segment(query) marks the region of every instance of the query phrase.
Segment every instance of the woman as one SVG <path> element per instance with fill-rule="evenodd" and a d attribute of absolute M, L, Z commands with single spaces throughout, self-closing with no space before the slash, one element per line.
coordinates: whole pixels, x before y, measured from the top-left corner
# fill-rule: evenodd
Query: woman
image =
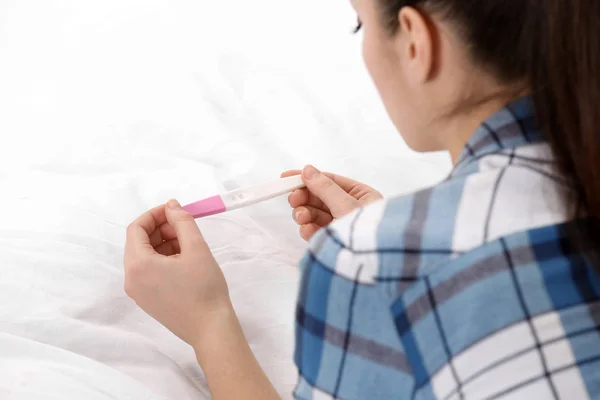
<path fill-rule="evenodd" d="M 408 144 L 417 151 L 448 150 L 455 164 L 451 177 L 437 186 L 406 197 L 384 200 L 375 189 L 307 166 L 302 172 L 307 188 L 289 196 L 303 238 L 311 239 L 310 249 L 302 264 L 302 278 L 296 317 L 296 362 L 301 376 L 295 395 L 300 399 L 390 399 L 479 399 L 488 398 L 577 399 L 600 396 L 599 278 L 594 269 L 593 247 L 600 242 L 596 222 L 600 214 L 600 15 L 600 2 L 584 0 L 356 0 L 352 3 L 364 28 L 364 59 L 390 116 Z M 146 311 L 194 348 L 215 399 L 266 399 L 278 397 L 248 347 L 229 299 L 226 282 L 192 218 L 173 201 L 144 214 L 128 228 L 125 264 L 127 293 Z"/>

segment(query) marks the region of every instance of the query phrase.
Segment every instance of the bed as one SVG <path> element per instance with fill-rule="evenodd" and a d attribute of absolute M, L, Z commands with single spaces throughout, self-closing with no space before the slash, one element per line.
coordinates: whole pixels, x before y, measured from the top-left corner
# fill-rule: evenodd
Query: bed
<path fill-rule="evenodd" d="M 440 181 L 450 169 L 445 154 L 419 155 L 408 150 L 388 120 L 361 60 L 361 37 L 349 35 L 356 17 L 347 1 L 306 0 L 301 4 L 278 0 L 229 1 L 183 0 L 4 0 L 0 2 L 0 216 L 0 399 L 205 399 L 211 397 L 192 351 L 140 310 L 123 293 L 122 257 L 125 226 L 142 212 L 173 197 L 185 204 L 216 192 L 276 178 L 280 172 L 309 163 L 362 180 L 382 190 L 385 195 L 402 194 Z M 293 363 L 293 315 L 298 273 L 296 262 L 304 249 L 284 198 L 204 220 L 198 222 L 226 275 L 235 306 L 255 354 L 282 396 L 290 399 L 297 375 Z"/>

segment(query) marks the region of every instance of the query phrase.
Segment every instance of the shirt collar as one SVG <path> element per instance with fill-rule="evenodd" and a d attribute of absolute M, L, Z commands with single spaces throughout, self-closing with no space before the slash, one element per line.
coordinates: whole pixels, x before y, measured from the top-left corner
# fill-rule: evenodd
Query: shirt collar
<path fill-rule="evenodd" d="M 486 155 L 513 148 L 539 142 L 543 140 L 536 123 L 534 106 L 531 96 L 526 96 L 512 102 L 495 113 L 482 123 L 470 138 L 461 153 L 454 168 L 454 173 L 470 162 L 479 159 Z"/>

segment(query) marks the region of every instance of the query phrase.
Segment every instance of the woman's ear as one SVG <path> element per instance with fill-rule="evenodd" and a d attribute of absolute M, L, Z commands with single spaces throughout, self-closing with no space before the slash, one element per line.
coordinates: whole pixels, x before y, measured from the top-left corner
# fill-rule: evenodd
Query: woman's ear
<path fill-rule="evenodd" d="M 428 81 L 432 76 L 434 71 L 434 54 L 435 50 L 434 35 L 434 28 L 426 16 L 416 9 L 412 7 L 403 7 L 398 14 L 399 24 L 399 46 L 398 50 L 401 52 L 403 63 L 406 69 L 413 82 L 424 83 Z"/>

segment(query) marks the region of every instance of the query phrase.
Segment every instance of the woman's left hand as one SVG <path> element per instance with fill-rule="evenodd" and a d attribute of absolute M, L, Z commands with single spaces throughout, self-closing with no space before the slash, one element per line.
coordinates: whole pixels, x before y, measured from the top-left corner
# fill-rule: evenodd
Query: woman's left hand
<path fill-rule="evenodd" d="M 203 336 L 203 330 L 209 326 L 224 313 L 228 314 L 233 311 L 225 279 L 219 266 L 213 256 L 192 216 L 188 213 L 175 201 L 171 200 L 168 205 L 155 208 L 141 216 L 127 228 L 127 239 L 124 258 L 125 272 L 125 291 L 143 310 L 187 343 L 194 347 Z"/>

